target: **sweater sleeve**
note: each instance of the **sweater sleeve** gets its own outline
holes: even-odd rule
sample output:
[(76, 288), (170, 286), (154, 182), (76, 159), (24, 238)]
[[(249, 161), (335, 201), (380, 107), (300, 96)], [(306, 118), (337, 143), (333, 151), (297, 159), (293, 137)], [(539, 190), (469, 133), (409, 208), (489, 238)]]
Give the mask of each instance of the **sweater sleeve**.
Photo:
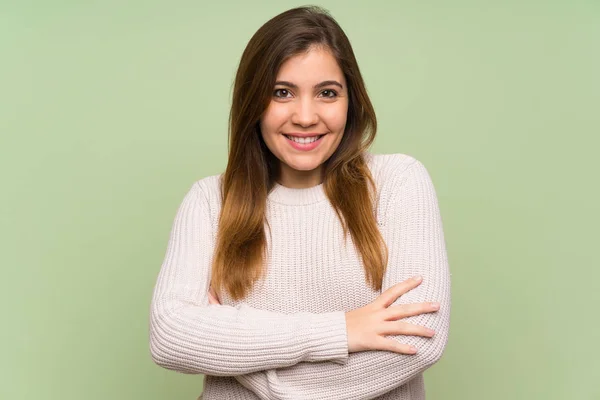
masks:
[(302, 362), (314, 362), (328, 360), (340, 365), (347, 361), (348, 354), (346, 325), (344, 312), (313, 313), (305, 312), (287, 314), (257, 309), (243, 303), (235, 306), (209, 304), (208, 294), (210, 282), (214, 235), (210, 217), (209, 204), (205, 185), (201, 180), (194, 183), (185, 196), (178, 209), (171, 230), (165, 256), (156, 281), (150, 306), (149, 323), (149, 345), (151, 358), (159, 366), (182, 373), (221, 376), (232, 376), (270, 369), (283, 368)]
[(385, 239), (389, 250), (389, 259), (383, 282), (382, 291), (415, 275), (420, 275), (424, 278), (421, 284), (396, 300), (393, 305), (436, 301), (441, 304), (438, 312), (421, 314), (403, 319), (412, 324), (425, 326), (436, 331), (434, 337), (399, 335), (386, 337), (400, 342), (414, 345), (418, 350), (417, 354), (409, 355), (388, 351), (375, 350), (351, 353), (346, 364), (340, 365), (329, 362), (315, 363), (300, 363), (290, 367), (263, 371), (235, 377), (237, 381), (254, 392), (262, 399), (301, 399), (306, 400), (373, 399), (404, 384), (437, 362), (441, 357), (448, 339), (450, 319), (450, 274), (442, 225), (436, 193), (428, 172), (421, 162), (416, 159), (394, 184), (389, 198), (391, 202), (386, 215)]

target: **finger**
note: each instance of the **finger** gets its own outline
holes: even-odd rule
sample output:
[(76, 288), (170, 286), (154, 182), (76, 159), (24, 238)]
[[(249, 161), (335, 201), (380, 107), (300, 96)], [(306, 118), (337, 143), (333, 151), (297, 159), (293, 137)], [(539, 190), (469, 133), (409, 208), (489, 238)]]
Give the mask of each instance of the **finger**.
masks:
[(427, 313), (435, 312), (439, 310), (439, 303), (435, 302), (425, 302), (421, 303), (415, 303), (396, 305), (388, 307), (384, 312), (384, 320), (388, 321), (392, 320), (396, 320), (408, 317), (422, 314)]
[(419, 336), (430, 337), (434, 336), (435, 332), (427, 327), (408, 323), (403, 321), (391, 321), (393, 322), (388, 322), (383, 325), (383, 330), (379, 333), (386, 335), (406, 335)]
[(413, 277), (394, 285), (383, 292), (373, 303), (380, 307), (387, 308), (399, 297), (420, 284), (422, 280), (420, 277)]
[(382, 350), (411, 355), (416, 353), (417, 349), (413, 346), (404, 343), (400, 343), (393, 339), (388, 339), (380, 336), (379, 335), (374, 344), (377, 350)]
[(211, 293), (208, 293), (209, 303), (210, 304), (219, 304), (218, 302)]
[(220, 301), (219, 298), (219, 297), (216, 292), (212, 286), (210, 286), (209, 291), (209, 293), (213, 296), (215, 300)]

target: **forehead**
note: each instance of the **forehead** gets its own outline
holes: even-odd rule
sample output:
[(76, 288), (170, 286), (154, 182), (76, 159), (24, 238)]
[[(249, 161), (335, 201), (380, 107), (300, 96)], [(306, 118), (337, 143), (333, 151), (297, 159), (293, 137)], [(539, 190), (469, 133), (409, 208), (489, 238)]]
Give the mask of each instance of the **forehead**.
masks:
[(304, 83), (311, 85), (326, 80), (337, 80), (344, 84), (344, 75), (335, 58), (329, 50), (319, 47), (315, 47), (306, 52), (295, 55), (286, 60), (281, 66), (277, 74), (277, 80), (281, 80), (290, 81), (300, 86)]

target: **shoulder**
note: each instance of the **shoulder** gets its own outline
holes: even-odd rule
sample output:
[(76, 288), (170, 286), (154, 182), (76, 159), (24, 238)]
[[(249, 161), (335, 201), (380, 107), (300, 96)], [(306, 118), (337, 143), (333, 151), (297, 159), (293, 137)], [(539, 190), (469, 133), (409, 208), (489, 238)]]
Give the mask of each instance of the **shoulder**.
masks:
[(416, 158), (408, 154), (402, 153), (380, 154), (366, 153), (366, 159), (371, 170), (377, 174), (392, 174), (401, 172), (409, 167), (414, 163), (418, 161)]
[(223, 174), (222, 173), (213, 175), (208, 176), (198, 179), (191, 184), (190, 191), (195, 193), (198, 197), (199, 200), (208, 203), (209, 205), (216, 204), (220, 204), (221, 194), (221, 179)]
[(381, 225), (385, 224), (386, 216), (399, 207), (405, 207), (411, 201), (418, 201), (435, 200), (435, 189), (427, 169), (421, 161), (412, 155), (401, 153), (391, 154), (371, 154), (366, 156), (367, 162), (376, 184), (377, 190), (377, 198), (378, 219)]
[(411, 155), (403, 153), (379, 154), (367, 153), (365, 158), (375, 181), (381, 191), (389, 191), (397, 190), (399, 186), (403, 185), (410, 177), (417, 178), (417, 180), (429, 179), (429, 175), (423, 163), (415, 157)]

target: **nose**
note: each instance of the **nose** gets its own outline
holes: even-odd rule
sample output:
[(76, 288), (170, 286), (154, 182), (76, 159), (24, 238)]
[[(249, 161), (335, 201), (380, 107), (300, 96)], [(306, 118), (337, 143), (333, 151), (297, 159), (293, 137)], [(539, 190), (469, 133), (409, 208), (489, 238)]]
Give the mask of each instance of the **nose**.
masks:
[(318, 123), (319, 119), (317, 108), (313, 103), (311, 98), (305, 98), (298, 101), (294, 106), (292, 113), (291, 122), (296, 125), (299, 125), (303, 127), (309, 127)]

